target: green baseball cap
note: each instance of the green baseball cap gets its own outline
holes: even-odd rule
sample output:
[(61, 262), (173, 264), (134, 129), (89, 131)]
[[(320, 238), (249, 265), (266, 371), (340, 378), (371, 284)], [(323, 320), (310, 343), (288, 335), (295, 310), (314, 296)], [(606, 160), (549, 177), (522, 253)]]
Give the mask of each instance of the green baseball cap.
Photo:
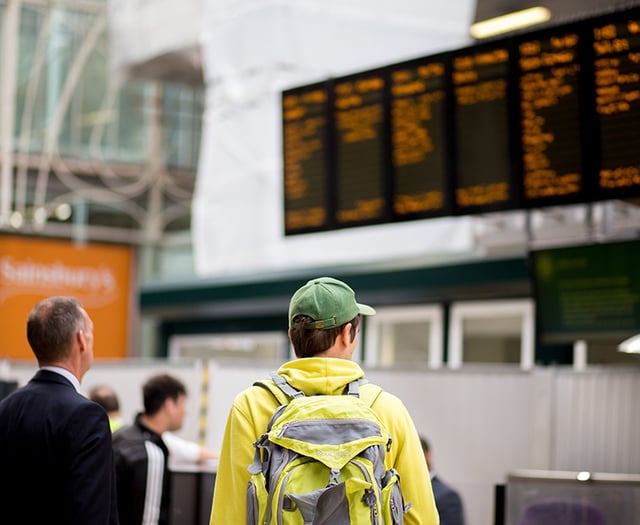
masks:
[(291, 299), (289, 309), (289, 327), (294, 328), (294, 318), (299, 315), (306, 315), (315, 321), (306, 325), (308, 329), (328, 329), (338, 327), (354, 319), (358, 314), (367, 315), (375, 315), (375, 311), (373, 307), (363, 304), (357, 303), (355, 299), (355, 292), (346, 283), (330, 277), (319, 277), (311, 280), (295, 292)]

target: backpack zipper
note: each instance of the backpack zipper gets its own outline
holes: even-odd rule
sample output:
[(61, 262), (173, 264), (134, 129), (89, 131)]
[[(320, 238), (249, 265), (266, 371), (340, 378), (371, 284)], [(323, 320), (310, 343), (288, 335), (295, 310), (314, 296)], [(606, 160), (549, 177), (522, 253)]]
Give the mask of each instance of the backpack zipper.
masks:
[[(330, 425), (354, 425), (354, 423), (358, 424), (362, 428), (372, 437), (383, 438), (380, 427), (377, 423), (359, 418), (345, 418), (341, 419), (337, 418), (332, 418)], [(321, 423), (326, 424), (328, 420), (325, 418), (308, 418), (301, 420), (288, 422), (288, 423), (283, 424), (275, 438), (279, 439), (283, 437), (289, 428), (304, 427), (311, 423)], [(387, 450), (389, 450), (391, 445), (389, 440), (388, 440), (380, 444), (386, 444)], [(377, 433), (372, 431), (377, 430)]]
[[(268, 481), (268, 491), (270, 495), (268, 502), (266, 514), (266, 518), (265, 523), (267, 524), (271, 521), (271, 517), (273, 513), (273, 502), (272, 491), (279, 476), (281, 471), (277, 470), (270, 474)], [(289, 462), (288, 458), (290, 451), (284, 448), (282, 457), (284, 458), (284, 461), (280, 464), (286, 466)], [(271, 458), (269, 458), (269, 470), (271, 470)]]
[[(365, 495), (363, 496), (363, 500), (370, 508), (372, 524), (375, 525), (379, 525), (378, 498), (375, 493), (377, 486), (377, 481), (371, 479), (368, 471), (364, 465), (360, 462), (354, 459), (350, 461), (359, 468), (363, 473), (367, 481), (371, 484), (371, 488), (365, 491)], [(366, 500), (368, 495), (373, 495), (373, 501), (371, 506)]]
[[(283, 479), (282, 483), (280, 485), (280, 492), (278, 495), (277, 509), (277, 513), (276, 517), (277, 525), (283, 525), (283, 510), (282, 512), (284, 497), (284, 490), (283, 490), (286, 485), (287, 481), (291, 475), (294, 469), (290, 469), (287, 473)], [(293, 468), (296, 468), (300, 465), (295, 465), (297, 466)]]

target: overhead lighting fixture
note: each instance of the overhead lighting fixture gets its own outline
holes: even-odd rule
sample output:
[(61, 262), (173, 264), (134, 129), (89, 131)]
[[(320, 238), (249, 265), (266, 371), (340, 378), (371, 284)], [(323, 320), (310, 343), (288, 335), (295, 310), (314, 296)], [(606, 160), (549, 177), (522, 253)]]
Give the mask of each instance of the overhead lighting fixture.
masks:
[(621, 342), (618, 346), (618, 351), (631, 354), (640, 354), (640, 333), (627, 339)]
[(63, 203), (58, 205), (55, 209), (55, 216), (58, 220), (62, 221), (66, 221), (71, 217), (72, 213), (72, 209), (70, 204), (66, 203)]
[(13, 211), (10, 216), (9, 222), (14, 229), (18, 229), (21, 228), (24, 222), (24, 218), (22, 214), (18, 211)]
[(470, 33), (473, 38), (480, 39), (520, 29), (548, 21), (551, 17), (551, 13), (549, 9), (541, 6), (537, 6), (514, 12), (493, 18), (474, 23), (470, 29)]
[(42, 226), (46, 223), (48, 216), (47, 210), (43, 207), (37, 207), (33, 213), (33, 218), (34, 224), (38, 226)]

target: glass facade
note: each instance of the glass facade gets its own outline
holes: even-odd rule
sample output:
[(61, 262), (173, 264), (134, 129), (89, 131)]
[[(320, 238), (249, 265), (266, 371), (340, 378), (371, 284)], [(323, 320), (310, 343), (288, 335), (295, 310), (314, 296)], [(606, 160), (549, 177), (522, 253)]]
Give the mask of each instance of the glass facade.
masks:
[[(15, 71), (12, 160), (15, 166), (15, 179), (12, 183), (12, 213), (19, 213), (22, 219), (16, 233), (46, 232), (47, 227), (85, 220), (89, 239), (96, 227), (111, 230), (101, 235), (107, 240), (118, 240), (117, 229), (139, 232), (139, 239), (149, 239), (148, 230), (152, 229), (156, 241), (166, 231), (184, 231), (190, 229), (190, 204), (198, 162), (205, 86), (167, 83), (142, 79), (122, 79), (110, 62), (107, 1), (61, 1), (51, 6), (21, 1), (16, 38), (5, 38), (5, 21), (10, 15), (8, 2), (0, 2), (0, 54), (5, 57), (15, 53)], [(53, 212), (59, 204), (71, 204), (72, 217), (61, 219)], [(171, 182), (167, 185), (157, 182), (165, 177)], [(158, 219), (169, 207), (172, 213)], [(83, 209), (82, 216), (78, 213), (78, 201)]]
[[(38, 152), (44, 148), (47, 133), (57, 111), (64, 111), (64, 117), (56, 145), (59, 154), (82, 158), (100, 157), (96, 160), (111, 162), (142, 163), (146, 161), (150, 123), (155, 107), (152, 82), (134, 81), (120, 83), (110, 69), (108, 31), (102, 18), (106, 16), (104, 10), (92, 13), (63, 8), (47, 9), (43, 7), (24, 5), (21, 10), (20, 19), (18, 67), (18, 83), (16, 97), (16, 138), (29, 137), (28, 144), (29, 151)], [(203, 97), (201, 87), (174, 84), (164, 86), (163, 119), (166, 129), (166, 147), (170, 165), (193, 169), (197, 165)], [(67, 108), (59, 108), (62, 92), (69, 83), (72, 94)], [(84, 50), (97, 27), (103, 27), (90, 50)], [(77, 80), (71, 78), (73, 68), (82, 67)], [(89, 54), (84, 59), (80, 52)]]

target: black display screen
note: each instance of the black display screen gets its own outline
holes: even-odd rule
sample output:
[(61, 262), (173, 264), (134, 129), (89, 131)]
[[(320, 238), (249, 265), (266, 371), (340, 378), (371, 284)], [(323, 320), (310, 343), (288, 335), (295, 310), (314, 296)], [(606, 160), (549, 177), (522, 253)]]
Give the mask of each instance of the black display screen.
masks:
[(385, 76), (380, 72), (373, 72), (335, 80), (333, 84), (333, 113), (335, 148), (336, 198), (336, 221), (339, 226), (367, 224), (380, 221), (385, 218), (387, 202), (385, 183), (385, 158), (386, 154), (385, 123)]
[(600, 134), (600, 167), (598, 175), (598, 192), (603, 198), (640, 196), (640, 14), (636, 12), (627, 16), (619, 16), (608, 18), (594, 24), (593, 29), (594, 74), (595, 84), (595, 102)]
[(448, 158), (446, 121), (447, 117), (447, 69), (443, 59), (430, 59), (410, 62), (393, 67), (389, 73), (392, 171), (393, 189), (393, 211), (397, 218), (431, 217), (450, 213), (450, 206), (447, 196), (447, 164)]
[(452, 58), (452, 78), (454, 98), (455, 162), (454, 206), (459, 213), (481, 212), (512, 207), (514, 202), (514, 189), (512, 185), (509, 113), (509, 49), (505, 44), (491, 48), (469, 50)]
[(606, 199), (640, 197), (640, 8), (634, 8), (403, 62), (283, 92), (285, 227), (286, 234), (312, 232), (414, 219), (594, 202)]
[(587, 188), (582, 162), (582, 151), (580, 105), (580, 73), (579, 48), (581, 37), (579, 31), (555, 31), (524, 40), (518, 44), (519, 96), (521, 127), (522, 174), (523, 203), (528, 206), (566, 202), (572, 197), (582, 196)]
[(329, 195), (328, 191), (329, 161), (326, 152), (328, 148), (328, 131), (329, 119), (328, 94), (325, 84), (285, 91), (282, 96), (283, 114), (283, 154), (284, 176), (285, 218), (285, 232), (289, 234), (326, 229), (329, 224)]
[(594, 338), (617, 338), (621, 341), (640, 332), (640, 241), (577, 246), (533, 251), (530, 255), (534, 282), (534, 296), (536, 301), (539, 338), (545, 343), (570, 343), (576, 340)]

